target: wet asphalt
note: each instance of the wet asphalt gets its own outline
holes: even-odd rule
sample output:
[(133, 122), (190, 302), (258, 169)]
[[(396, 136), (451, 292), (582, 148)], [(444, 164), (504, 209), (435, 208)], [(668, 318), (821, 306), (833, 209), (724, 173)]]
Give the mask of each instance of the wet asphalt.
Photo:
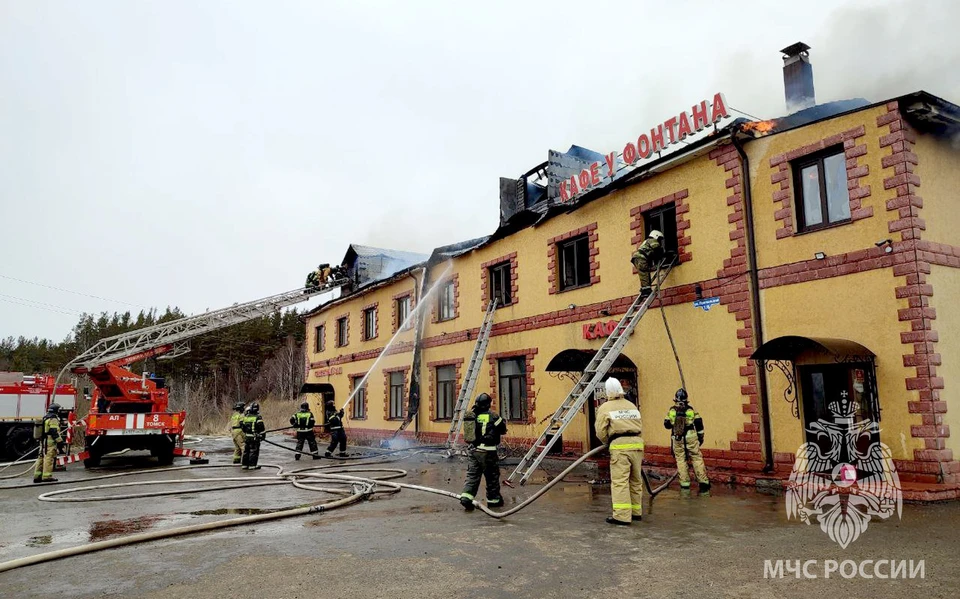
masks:
[[(561, 484), (526, 510), (499, 522), (478, 511), (466, 514), (454, 499), (409, 490), (323, 513), (103, 551), (0, 574), (0, 597), (179, 597), (192, 598), (483, 597), (823, 597), (956, 597), (960, 589), (960, 504), (904, 505), (902, 520), (871, 521), (865, 533), (843, 550), (816, 527), (787, 520), (783, 497), (741, 488), (715, 487), (708, 496), (678, 491), (676, 484), (646, 504), (644, 520), (627, 528), (607, 525), (611, 497), (607, 486), (576, 482)], [(37, 487), (0, 490), (0, 562), (122, 536), (304, 505), (333, 498), (287, 485), (91, 503), (39, 502)], [(806, 560), (924, 560), (924, 578), (911, 580), (845, 579), (835, 572), (825, 580), (822, 566), (810, 568), (818, 579), (764, 578), (764, 560)], [(388, 466), (409, 470), (403, 481), (459, 492), (465, 470), (463, 462), (423, 453)], [(124, 460), (104, 460), (104, 468), (91, 472), (75, 465), (58, 477), (72, 484), (43, 487), (44, 491), (79, 486), (89, 476), (139, 468), (152, 464), (148, 457), (127, 456)], [(230, 467), (144, 474), (88, 484), (218, 476), (270, 476), (271, 469), (245, 473)], [(293, 469), (325, 462), (293, 461), (292, 454), (265, 444), (260, 460)], [(229, 438), (207, 438), (195, 447), (207, 451), (212, 463), (230, 463)], [(503, 489), (509, 507), (532, 493), (545, 476), (520, 489)], [(91, 491), (96, 494), (138, 492), (157, 488)]]

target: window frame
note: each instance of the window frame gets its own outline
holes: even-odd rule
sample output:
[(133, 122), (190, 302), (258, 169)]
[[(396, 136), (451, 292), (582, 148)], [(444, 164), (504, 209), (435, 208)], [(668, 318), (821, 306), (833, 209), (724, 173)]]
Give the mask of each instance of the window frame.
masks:
[(314, 353), (320, 353), (325, 351), (325, 324), (316, 325), (314, 330), (315, 338)]
[[(790, 166), (792, 170), (792, 181), (794, 190), (793, 197), (794, 208), (797, 216), (796, 223), (797, 234), (807, 233), (844, 225), (853, 222), (851, 211), (848, 208), (848, 216), (844, 219), (830, 222), (829, 209), (829, 192), (826, 181), (826, 171), (824, 162), (828, 158), (839, 155), (846, 161), (845, 151), (842, 145), (837, 145), (817, 152), (806, 155), (791, 161)], [(804, 193), (802, 171), (811, 166), (816, 166), (818, 171), (818, 184), (822, 222), (814, 225), (807, 225), (803, 194)], [(849, 205), (849, 178), (844, 168), (844, 188), (846, 192), (845, 202)]]
[[(437, 314), (437, 322), (443, 322), (456, 319), (456, 289), (454, 280), (449, 280), (443, 284), (438, 295)], [(449, 315), (444, 317), (445, 300), (448, 300), (447, 293), (449, 288)]]
[(337, 328), (337, 347), (346, 347), (349, 343), (349, 316), (342, 316), (336, 320)]
[[(456, 365), (450, 364), (446, 365), (440, 365), (435, 367), (435, 396), (436, 416), (435, 420), (440, 421), (451, 421), (453, 416), (457, 398), (457, 378)], [(450, 372), (450, 378), (441, 380), (441, 371)], [(449, 395), (449, 410), (446, 409), (447, 406), (446, 395)], [(444, 393), (445, 390), (450, 393)]]
[[(488, 268), (489, 301), (498, 300), (498, 307), (510, 305), (514, 303), (514, 299), (512, 295), (512, 264), (510, 259), (493, 265)], [(498, 297), (497, 281), (500, 286), (500, 297)]]
[[(563, 292), (575, 289), (586, 287), (592, 284), (591, 280), (590, 241), (589, 233), (577, 235), (556, 243), (556, 252), (558, 291)], [(576, 245), (583, 242), (584, 248), (584, 255), (581, 261), (579, 254), (575, 254), (574, 259), (574, 265), (578, 272), (577, 279), (585, 278), (585, 282), (579, 282), (569, 285), (566, 284), (565, 272), (566, 262), (564, 258), (564, 253), (566, 248), (573, 248), (576, 253)], [(579, 266), (583, 266), (587, 269), (583, 275), (579, 275)]]
[[(501, 416), (510, 422), (526, 422), (529, 415), (529, 409), (526, 389), (527, 383), (527, 361), (525, 356), (515, 356), (517, 357), (499, 358), (497, 364), (497, 384), (502, 411)], [(510, 361), (519, 362), (520, 366), (520, 374), (502, 375), (503, 364)], [(511, 392), (516, 384), (519, 395), (519, 414), (516, 418), (513, 414), (514, 402)], [(506, 394), (504, 390), (504, 384), (505, 380), (508, 386)]]
[(408, 294), (400, 298), (396, 298), (394, 308), (397, 316), (396, 325), (397, 330), (407, 330), (411, 328), (409, 324), (406, 328), (403, 327), (403, 323), (409, 315), (412, 307), (412, 296)]
[[(388, 420), (399, 420), (404, 418), (404, 401), (405, 375), (403, 371), (394, 371), (388, 373)], [(394, 390), (399, 388), (399, 412), (395, 414), (394, 407)], [(399, 377), (400, 381), (400, 385), (394, 385), (394, 375)]]
[[(669, 202), (655, 208), (652, 208), (642, 213), (643, 218), (644, 240), (649, 236), (650, 231), (656, 227), (664, 236), (662, 246), (663, 251), (665, 255), (669, 254), (676, 255), (679, 253), (679, 233), (677, 225), (677, 216), (676, 211), (677, 207), (675, 202)], [(664, 216), (667, 212), (671, 213), (671, 218), (665, 220)], [(650, 222), (655, 218), (659, 219), (659, 224)]]
[(358, 420), (366, 419), (367, 415), (366, 404), (367, 385), (366, 381), (358, 390), (358, 383), (363, 380), (364, 375), (352, 376), (352, 388), (356, 393), (353, 400), (353, 404), (351, 407), (351, 419)]
[(373, 306), (365, 309), (362, 311), (363, 321), (363, 337), (365, 341), (374, 340), (378, 334), (377, 327), (378, 329), (377, 307)]

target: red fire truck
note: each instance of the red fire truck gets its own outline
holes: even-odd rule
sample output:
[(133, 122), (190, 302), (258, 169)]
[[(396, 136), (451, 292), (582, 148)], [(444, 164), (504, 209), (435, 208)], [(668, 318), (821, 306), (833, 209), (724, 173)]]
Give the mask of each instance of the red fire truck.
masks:
[(0, 452), (3, 460), (15, 460), (25, 455), (37, 447), (39, 441), (34, 438), (34, 425), (40, 423), (50, 404), (54, 402), (61, 406), (61, 417), (72, 419), (76, 401), (76, 389), (68, 384), (55, 385), (53, 377), (36, 374), (31, 376), (20, 372), (0, 372)]

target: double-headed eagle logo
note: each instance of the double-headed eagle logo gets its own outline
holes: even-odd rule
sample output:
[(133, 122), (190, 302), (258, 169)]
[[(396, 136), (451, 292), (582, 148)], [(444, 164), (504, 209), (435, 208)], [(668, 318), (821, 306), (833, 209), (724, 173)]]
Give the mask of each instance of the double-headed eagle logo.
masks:
[(859, 405), (847, 399), (847, 392), (842, 392), (840, 400), (830, 403), (828, 407), (833, 416), (833, 422), (822, 419), (809, 425), (807, 432), (815, 436), (815, 440), (806, 443), (798, 449), (794, 466), (787, 485), (786, 504), (788, 519), (796, 517), (809, 526), (815, 517), (822, 530), (844, 549), (861, 535), (874, 517), (885, 520), (895, 514), (900, 518), (902, 511), (902, 496), (899, 479), (889, 447), (879, 441), (879, 426), (871, 420), (855, 420)]

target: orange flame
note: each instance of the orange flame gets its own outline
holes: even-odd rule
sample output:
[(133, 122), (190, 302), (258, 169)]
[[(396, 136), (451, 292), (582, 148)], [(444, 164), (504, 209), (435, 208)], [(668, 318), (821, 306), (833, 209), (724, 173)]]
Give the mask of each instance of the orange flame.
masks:
[(743, 131), (753, 131), (762, 135), (768, 133), (774, 129), (778, 121), (774, 119), (775, 120), (757, 121), (748, 122), (743, 125)]

